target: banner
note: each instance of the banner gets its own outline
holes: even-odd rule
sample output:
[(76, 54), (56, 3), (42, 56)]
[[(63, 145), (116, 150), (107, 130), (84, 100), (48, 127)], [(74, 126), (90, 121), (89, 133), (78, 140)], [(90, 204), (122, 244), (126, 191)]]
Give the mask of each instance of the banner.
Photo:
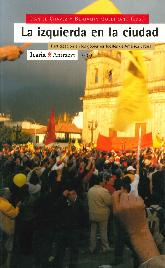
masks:
[(97, 150), (101, 151), (105, 151), (108, 152), (112, 150), (112, 141), (110, 137), (102, 136), (104, 135), (99, 134), (97, 141)]
[(123, 151), (132, 150), (136, 150), (138, 145), (138, 138), (136, 137), (114, 137), (112, 140), (112, 149), (116, 151)]
[(148, 133), (142, 136), (141, 147), (142, 148), (152, 147), (153, 146), (152, 133), (150, 133), (152, 132)]
[[(137, 150), (138, 146), (138, 137), (107, 137), (100, 134), (99, 135), (97, 141), (97, 150), (102, 151), (108, 151), (106, 152), (113, 150), (118, 151), (122, 151)], [(152, 139), (152, 133), (148, 133), (142, 136), (141, 145), (142, 150), (143, 148), (152, 147), (153, 144)]]

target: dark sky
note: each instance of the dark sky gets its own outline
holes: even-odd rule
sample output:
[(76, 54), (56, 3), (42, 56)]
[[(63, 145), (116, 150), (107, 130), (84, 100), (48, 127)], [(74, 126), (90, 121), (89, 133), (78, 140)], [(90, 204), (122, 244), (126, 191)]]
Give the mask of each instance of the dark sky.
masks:
[[(79, 60), (74, 62), (34, 61), (26, 61), (26, 52), (18, 61), (12, 62), (4, 62), (0, 63), (0, 108), (1, 112), (10, 112), (14, 119), (21, 120), (31, 118), (39, 122), (46, 122), (52, 107), (55, 107), (56, 115), (65, 111), (74, 114), (82, 109), (82, 105), (79, 99), (83, 94), (85, 85), (86, 62), (79, 51)], [(0, 0), (0, 45), (13, 44), (14, 37), (13, 24), (15, 22), (24, 22), (25, 18), (24, 14), (29, 13), (74, 13), (95, 1), (85, 0), (29, 0)], [(160, 23), (165, 23), (165, 5), (164, 0), (115, 0), (113, 1), (120, 10), (124, 13), (150, 13), (151, 22)], [(47, 49), (47, 44), (35, 44), (30, 47), (30, 49)]]

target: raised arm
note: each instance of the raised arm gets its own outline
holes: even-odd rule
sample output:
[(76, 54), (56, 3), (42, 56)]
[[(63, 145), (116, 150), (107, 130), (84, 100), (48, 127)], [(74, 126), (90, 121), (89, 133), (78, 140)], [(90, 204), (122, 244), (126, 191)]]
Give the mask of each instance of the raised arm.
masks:
[(21, 46), (12, 45), (8, 45), (6, 46), (0, 47), (0, 61), (6, 61), (6, 60), (10, 61), (14, 61), (18, 59), (27, 47), (29, 47), (31, 44), (26, 43)]
[(155, 257), (160, 255), (152, 236), (149, 230), (147, 222), (146, 217), (144, 206), (144, 203), (141, 197), (127, 194), (128, 193), (121, 193), (121, 191), (117, 191), (112, 195), (112, 199), (113, 209), (115, 215), (121, 222), (125, 228), (125, 229), (129, 235), (132, 244), (139, 258), (140, 263), (143, 263), (150, 260)]

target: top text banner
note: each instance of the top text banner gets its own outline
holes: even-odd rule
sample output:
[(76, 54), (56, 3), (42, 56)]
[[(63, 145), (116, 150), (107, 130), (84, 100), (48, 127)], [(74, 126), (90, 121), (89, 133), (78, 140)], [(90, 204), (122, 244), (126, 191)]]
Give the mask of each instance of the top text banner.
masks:
[(51, 42), (70, 43), (129, 43), (165, 43), (165, 33), (164, 35), (165, 24), (136, 24), (131, 25), (123, 24), (91, 24), (55, 24), (34, 24), (18, 23), (14, 23), (14, 43), (47, 43)]
[(72, 24), (101, 24), (122, 24), (148, 24), (149, 22), (149, 14), (26, 14), (26, 23), (43, 24), (56, 24), (60, 23), (63, 24), (67, 23)]

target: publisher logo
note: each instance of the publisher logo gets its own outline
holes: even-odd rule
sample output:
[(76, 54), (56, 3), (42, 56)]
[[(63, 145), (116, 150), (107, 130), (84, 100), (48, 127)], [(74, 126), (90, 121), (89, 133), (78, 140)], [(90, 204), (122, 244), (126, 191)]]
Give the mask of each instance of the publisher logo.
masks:
[(76, 50), (27, 50), (27, 60), (43, 60), (66, 61), (77, 61), (78, 59), (78, 51)]

